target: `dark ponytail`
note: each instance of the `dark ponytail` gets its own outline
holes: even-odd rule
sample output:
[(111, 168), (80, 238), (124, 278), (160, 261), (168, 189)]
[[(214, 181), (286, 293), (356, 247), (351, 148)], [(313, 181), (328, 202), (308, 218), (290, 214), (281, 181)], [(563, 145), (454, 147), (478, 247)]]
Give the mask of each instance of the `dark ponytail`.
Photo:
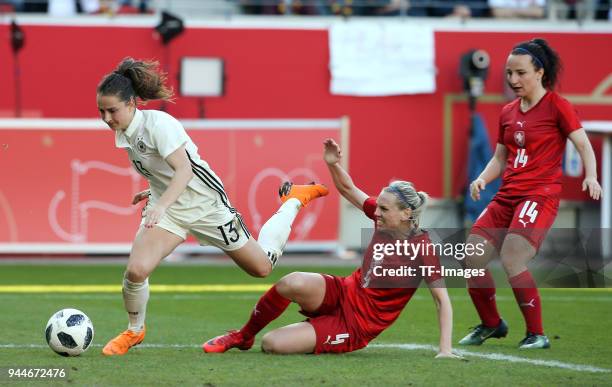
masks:
[(553, 90), (558, 83), (559, 76), (562, 68), (561, 60), (558, 54), (551, 48), (546, 40), (539, 38), (534, 38), (534, 39), (517, 44), (512, 50), (511, 55), (531, 55), (531, 61), (537, 71), (542, 68), (544, 69), (542, 80), (542, 84), (546, 89)]
[(97, 88), (97, 93), (101, 95), (117, 95), (121, 101), (129, 101), (133, 98), (137, 97), (142, 101), (161, 99), (171, 101), (172, 99), (173, 91), (165, 85), (167, 78), (165, 73), (158, 71), (158, 61), (141, 61), (128, 57), (123, 59), (114, 71), (106, 75), (99, 84)]

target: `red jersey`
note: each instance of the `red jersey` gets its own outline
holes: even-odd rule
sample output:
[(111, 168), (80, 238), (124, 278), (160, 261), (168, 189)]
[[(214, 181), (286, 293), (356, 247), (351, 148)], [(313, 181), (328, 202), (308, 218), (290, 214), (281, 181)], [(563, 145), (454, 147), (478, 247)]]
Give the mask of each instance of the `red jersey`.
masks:
[[(404, 284), (397, 284), (404, 287), (376, 287), (371, 283), (364, 288), (364, 276), (362, 272), (362, 267), (371, 269), (366, 272), (365, 277), (371, 277), (373, 243), (380, 242), (380, 239), (373, 238), (364, 256), (364, 264), (349, 276), (344, 279), (346, 299), (350, 302), (342, 307), (347, 308), (345, 315), (348, 320), (352, 320), (369, 339), (374, 338), (393, 323), (399, 316), (404, 307), (415, 292), (423, 279), (430, 283), (440, 279), (440, 263), (438, 257), (434, 255), (421, 255), (412, 260), (405, 260), (401, 261), (415, 268), (415, 276), (399, 278)], [(371, 219), (375, 219), (374, 212), (376, 208), (376, 199), (370, 196), (363, 205), (363, 212)], [(430, 241), (426, 232), (410, 238), (410, 243), (426, 243)], [(424, 265), (436, 267), (437, 273), (423, 276), (420, 267)], [(382, 261), (395, 258), (392, 256), (386, 256)]]
[(498, 195), (514, 197), (528, 195), (540, 195), (550, 197), (556, 197), (561, 193), (562, 162), (567, 136), (573, 131), (581, 128), (581, 124), (573, 107), (568, 101), (554, 92), (548, 91), (536, 105), (526, 112), (520, 111), (520, 97), (503, 107), (500, 117), (498, 142), (507, 148), (506, 168), (503, 174), (503, 180)]

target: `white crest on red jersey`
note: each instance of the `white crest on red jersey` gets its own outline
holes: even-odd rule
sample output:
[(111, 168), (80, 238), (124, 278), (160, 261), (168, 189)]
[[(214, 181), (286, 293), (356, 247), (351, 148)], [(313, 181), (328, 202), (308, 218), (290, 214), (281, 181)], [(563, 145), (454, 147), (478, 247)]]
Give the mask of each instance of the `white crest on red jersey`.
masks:
[(523, 147), (525, 143), (525, 135), (524, 131), (515, 131), (514, 136), (515, 143), (520, 147)]

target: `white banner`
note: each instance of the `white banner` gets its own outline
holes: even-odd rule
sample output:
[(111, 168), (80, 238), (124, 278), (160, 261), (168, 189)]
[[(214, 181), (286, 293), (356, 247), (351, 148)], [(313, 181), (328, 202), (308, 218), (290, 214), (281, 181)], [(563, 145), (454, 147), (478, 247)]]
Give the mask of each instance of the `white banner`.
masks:
[(435, 66), (434, 61), (435, 53), (433, 28), (426, 26), (422, 26), (406, 23), (365, 23), (352, 22), (334, 24), (329, 30), (331, 85), (330, 90), (332, 94), (360, 96), (385, 96), (407, 94), (435, 93)]

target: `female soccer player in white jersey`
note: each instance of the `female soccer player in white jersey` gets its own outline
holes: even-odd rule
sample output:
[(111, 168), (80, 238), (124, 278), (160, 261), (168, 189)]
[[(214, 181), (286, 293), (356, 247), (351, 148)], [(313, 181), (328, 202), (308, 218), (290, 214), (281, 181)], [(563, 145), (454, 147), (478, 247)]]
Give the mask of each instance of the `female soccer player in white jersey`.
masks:
[(231, 205), (220, 179), (200, 156), (196, 146), (176, 119), (162, 111), (138, 109), (138, 103), (157, 99), (170, 100), (173, 92), (165, 85), (166, 75), (157, 71), (157, 62), (125, 58), (112, 73), (105, 75), (97, 88), (97, 104), (101, 118), (115, 133), (115, 147), (126, 149), (132, 166), (149, 182), (149, 189), (135, 196), (134, 203), (150, 195), (140, 227), (134, 240), (123, 281), (123, 298), (129, 321), (128, 329), (110, 341), (103, 349), (104, 355), (121, 355), (144, 340), (146, 307), (149, 296), (148, 278), (162, 259), (168, 255), (191, 234), (202, 244), (219, 247), (245, 271), (254, 277), (265, 277), (270, 273), (282, 252), (299, 209), (315, 198), (327, 195), (327, 188), (318, 184), (300, 186), (285, 184), (282, 189), (289, 198), (263, 226), (257, 241), (250, 235), (239, 214)]

